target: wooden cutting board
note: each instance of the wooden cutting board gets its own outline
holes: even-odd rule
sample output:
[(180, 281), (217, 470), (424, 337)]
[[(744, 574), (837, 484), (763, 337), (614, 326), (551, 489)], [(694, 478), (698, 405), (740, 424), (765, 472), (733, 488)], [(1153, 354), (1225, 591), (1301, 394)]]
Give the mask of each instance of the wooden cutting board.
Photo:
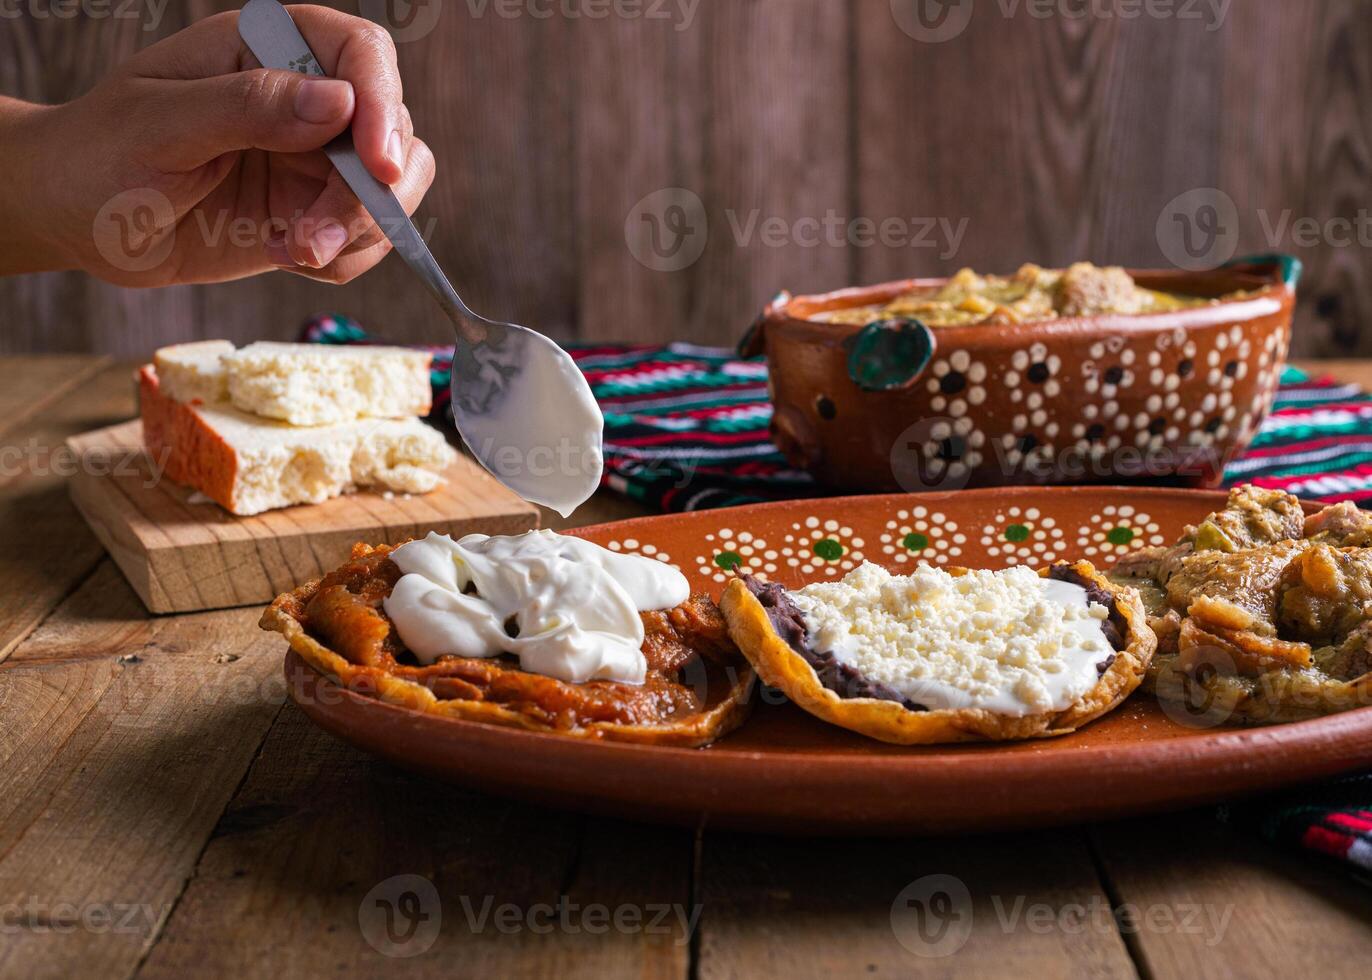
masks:
[(157, 476), (142, 449), (141, 422), (135, 420), (68, 439), (75, 471), (68, 483), (73, 501), (152, 613), (184, 612), (265, 603), (282, 593), (339, 565), (356, 542), (397, 543), (433, 530), (455, 535), (477, 532), (496, 534), (520, 533), (538, 526), (539, 510), (509, 491), (471, 460), (463, 456), (447, 473), (444, 484), (428, 495), (393, 495), (364, 491), (317, 504), (293, 507), (249, 517), (235, 517), (197, 493)]

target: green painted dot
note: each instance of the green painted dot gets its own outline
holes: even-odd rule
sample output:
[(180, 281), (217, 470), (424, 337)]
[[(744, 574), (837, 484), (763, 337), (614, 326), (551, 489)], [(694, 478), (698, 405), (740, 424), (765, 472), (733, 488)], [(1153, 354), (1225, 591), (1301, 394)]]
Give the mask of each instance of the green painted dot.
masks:
[(1124, 526), (1118, 526), (1111, 529), (1106, 536), (1106, 540), (1113, 545), (1124, 545), (1128, 544), (1133, 540), (1135, 533), (1131, 528)]
[(913, 552), (920, 551), (928, 547), (929, 543), (929, 538), (923, 534), (913, 532), (906, 535), (903, 539), (903, 544), (908, 550)]
[(827, 561), (835, 561), (842, 557), (845, 551), (841, 543), (833, 539), (827, 538), (816, 541), (813, 546), (813, 553), (818, 557)]
[(717, 554), (714, 559), (715, 564), (720, 568), (727, 571), (731, 571), (740, 567), (743, 563), (743, 559), (741, 555), (734, 551), (725, 551)]
[(1030, 529), (1027, 525), (1021, 524), (1014, 524), (1007, 527), (1004, 533), (1004, 537), (1007, 541), (1014, 542), (1022, 542), (1027, 540), (1030, 536)]

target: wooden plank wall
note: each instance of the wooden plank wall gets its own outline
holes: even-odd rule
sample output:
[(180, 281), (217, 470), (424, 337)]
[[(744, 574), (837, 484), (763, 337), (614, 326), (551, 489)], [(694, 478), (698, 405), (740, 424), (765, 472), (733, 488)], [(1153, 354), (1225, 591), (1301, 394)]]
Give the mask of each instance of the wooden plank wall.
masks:
[[(1056, 0), (965, 0), (973, 16), (957, 37), (934, 44), (903, 31), (921, 0), (644, 0), (604, 18), (565, 15), (601, 0), (437, 0), (433, 30), (398, 47), (417, 130), (435, 147), (441, 172), (421, 215), (433, 221), (432, 247), (477, 309), (537, 326), (560, 339), (731, 342), (776, 289), (811, 290), (970, 266), (1009, 271), (1026, 258), (1057, 264), (1081, 257), (1140, 265), (1168, 264), (1155, 229), (1168, 201), (1193, 188), (1219, 187), (1236, 203), (1240, 251), (1295, 250), (1308, 264), (1294, 352), (1305, 356), (1372, 355), (1372, 268), (1366, 241), (1348, 241), (1330, 221), (1367, 219), (1372, 162), (1372, 0), (1181, 0), (1144, 6), (1172, 14), (1126, 18), (1132, 0), (1061, 5), (1116, 13), (1074, 18), (1051, 12)], [(396, 259), (341, 289), (278, 274), (229, 285), (128, 293), (69, 273), (0, 280), (0, 351), (89, 351), (138, 356), (159, 343), (196, 337), (288, 338), (311, 310), (344, 310), (399, 341), (444, 340), (446, 328)], [(171, 3), (154, 32), (145, 21), (24, 16), (0, 20), (0, 92), (49, 102), (78, 96), (123, 56), (203, 15), (238, 5), (228, 0)], [(655, 221), (702, 253), (683, 269), (655, 269), (635, 258), (626, 238), (626, 221), (643, 255)], [(891, 232), (875, 243), (849, 241), (847, 221), (864, 219)], [(669, 187), (678, 191), (645, 217), (637, 202)]]

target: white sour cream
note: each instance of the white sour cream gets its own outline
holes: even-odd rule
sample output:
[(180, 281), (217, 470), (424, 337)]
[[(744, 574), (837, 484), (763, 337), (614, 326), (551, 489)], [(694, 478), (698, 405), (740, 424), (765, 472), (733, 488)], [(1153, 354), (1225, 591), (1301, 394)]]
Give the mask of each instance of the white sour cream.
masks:
[(1099, 666), (1114, 653), (1101, 628), (1109, 610), (1089, 603), (1086, 590), (1075, 584), (1042, 578), (1023, 566), (999, 571), (974, 571), (957, 578), (938, 568), (920, 567), (907, 576), (897, 576), (866, 562), (840, 581), (814, 584), (792, 594), (805, 619), (811, 645), (817, 652), (831, 654), (864, 675), (931, 709), (979, 708), (1012, 717), (1066, 709), (1100, 682)]
[[(521, 669), (578, 684), (595, 678), (641, 685), (648, 667), (641, 650), (645, 635), (639, 612), (672, 608), (689, 598), (689, 583), (679, 571), (661, 562), (640, 556), (615, 553), (578, 538), (540, 530), (514, 536), (467, 535), (458, 541), (432, 532), (425, 538), (400, 546), (390, 556), (404, 574), (383, 604), (401, 639), (422, 663), (430, 664), (442, 656), (486, 658), (509, 652), (519, 658)], [(517, 636), (510, 636), (505, 625), (513, 618)]]

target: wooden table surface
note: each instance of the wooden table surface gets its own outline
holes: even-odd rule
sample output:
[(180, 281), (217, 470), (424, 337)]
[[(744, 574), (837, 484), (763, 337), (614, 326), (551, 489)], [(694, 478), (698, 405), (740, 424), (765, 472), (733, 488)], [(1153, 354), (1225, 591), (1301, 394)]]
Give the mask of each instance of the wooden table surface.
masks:
[[(396, 970), (426, 975), (640, 977), (892, 975), (1147, 976), (1364, 975), (1372, 950), (1372, 894), (1342, 870), (1226, 828), (1209, 810), (1070, 829), (961, 839), (796, 840), (644, 826), (524, 805), (422, 781), (374, 760), (315, 729), (283, 696), (280, 638), (257, 631), (256, 607), (160, 618), (148, 615), (66, 499), (64, 438), (127, 418), (135, 411), (128, 365), (86, 356), (0, 357), (0, 662), (0, 977), (379, 974)], [(952, 875), (968, 890), (972, 913), (948, 918), (957, 952), (941, 958), (929, 954), (901, 890), (928, 875)], [(607, 497), (583, 515), (597, 521), (636, 513), (633, 505)], [(1342, 363), (1332, 373), (1372, 383), (1372, 365)]]

